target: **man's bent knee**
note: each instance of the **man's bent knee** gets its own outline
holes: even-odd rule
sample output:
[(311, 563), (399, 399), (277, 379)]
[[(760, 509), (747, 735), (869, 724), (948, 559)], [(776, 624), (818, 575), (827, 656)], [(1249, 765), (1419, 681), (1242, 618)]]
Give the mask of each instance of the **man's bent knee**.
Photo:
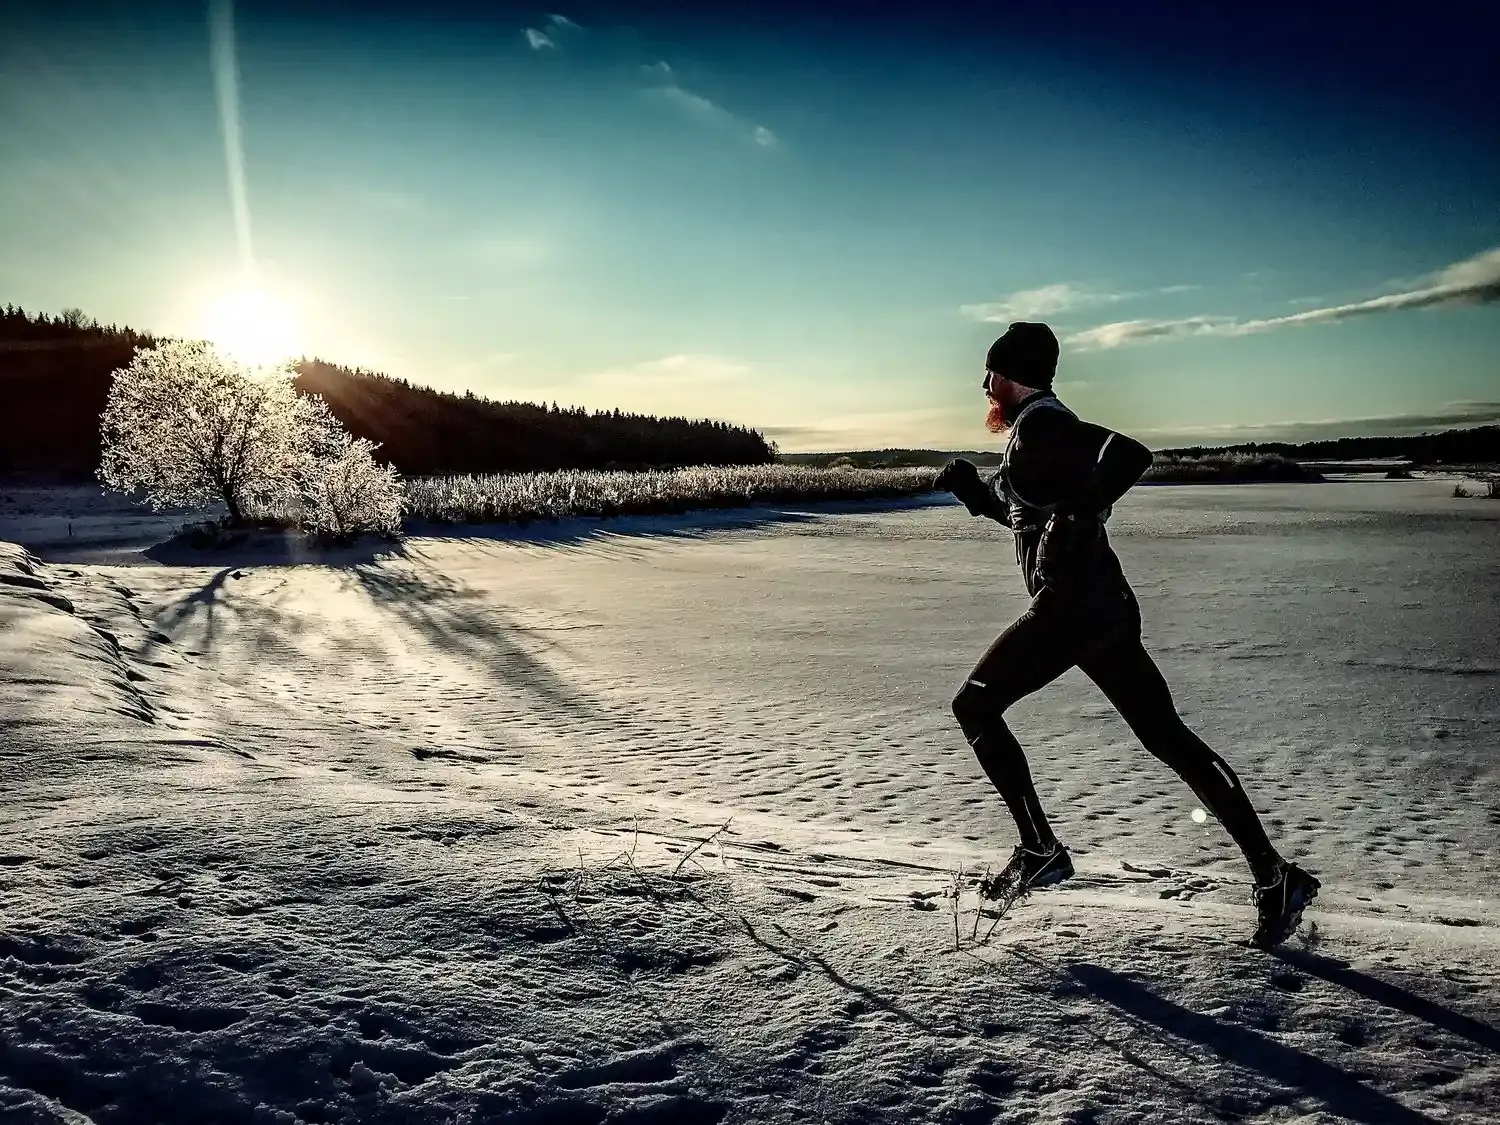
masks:
[(1009, 701), (999, 692), (978, 679), (971, 679), (966, 682), (953, 699), (951, 706), (954, 714), (966, 736), (971, 743), (989, 727), (1002, 722)]

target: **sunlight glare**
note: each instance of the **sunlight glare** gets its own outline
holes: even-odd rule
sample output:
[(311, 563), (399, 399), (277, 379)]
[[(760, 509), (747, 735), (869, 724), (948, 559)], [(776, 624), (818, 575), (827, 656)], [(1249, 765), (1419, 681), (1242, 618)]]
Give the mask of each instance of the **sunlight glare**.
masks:
[(203, 325), (203, 336), (230, 358), (250, 366), (263, 366), (281, 363), (300, 354), (300, 340), (295, 316), (289, 304), (259, 289), (247, 288), (227, 293), (218, 298), (209, 309)]

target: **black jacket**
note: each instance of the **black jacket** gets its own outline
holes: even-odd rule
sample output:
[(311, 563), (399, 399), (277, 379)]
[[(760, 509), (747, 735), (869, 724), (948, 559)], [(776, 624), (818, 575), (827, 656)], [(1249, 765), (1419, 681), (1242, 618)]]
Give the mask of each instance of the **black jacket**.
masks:
[(1149, 449), (1131, 438), (1078, 418), (1050, 392), (1039, 392), (1020, 403), (1011, 431), (1002, 468), (990, 481), (990, 499), (979, 513), (1010, 527), (1015, 537), (1017, 557), (1029, 593), (1035, 595), (1043, 585), (1072, 590), (1090, 590), (1123, 582), (1123, 574), (1103, 528), (1111, 508), (1142, 476), (1154, 460)]

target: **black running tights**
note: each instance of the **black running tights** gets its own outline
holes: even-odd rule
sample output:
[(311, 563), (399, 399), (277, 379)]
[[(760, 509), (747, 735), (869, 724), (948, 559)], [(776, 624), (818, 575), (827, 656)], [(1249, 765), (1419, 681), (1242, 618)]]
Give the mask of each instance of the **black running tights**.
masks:
[(1142, 643), (1140, 611), (1132, 591), (1122, 585), (1084, 597), (1064, 597), (1047, 588), (1040, 591), (1025, 614), (1004, 631), (989, 648), (953, 701), (953, 710), (984, 771), (1004, 799), (1017, 824), (1023, 844), (1038, 848), (1056, 840), (1039, 801), (1024, 752), (1003, 718), (1008, 707), (1077, 666), (1101, 689), (1148, 751), (1173, 769), (1191, 788), (1208, 811), (1221, 822), (1242, 851), (1260, 883), (1274, 878), (1278, 857), (1233, 769), (1181, 721), (1163, 676)]

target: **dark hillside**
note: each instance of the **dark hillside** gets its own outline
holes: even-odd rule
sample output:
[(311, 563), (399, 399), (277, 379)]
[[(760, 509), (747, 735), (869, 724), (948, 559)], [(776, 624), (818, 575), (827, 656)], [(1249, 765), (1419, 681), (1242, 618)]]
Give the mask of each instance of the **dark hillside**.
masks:
[[(484, 473), (549, 469), (751, 464), (774, 461), (774, 449), (757, 431), (725, 423), (488, 400), (471, 394), (448, 394), (379, 374), (308, 359), (298, 365), (298, 389), (320, 395), (355, 435), (381, 443), (380, 457), (394, 463), (403, 474)], [(137, 348), (155, 345), (154, 337), (126, 328), (100, 325), (74, 309), (54, 317), (9, 306), (0, 312), (0, 471), (34, 471), (83, 478), (92, 476), (100, 457), (99, 421), (114, 371), (129, 364)]]
[(302, 362), (296, 385), (305, 392), (319, 394), (352, 433), (382, 444), (381, 454), (406, 475), (507, 472), (556, 469), (764, 463), (775, 459), (772, 449), (757, 431), (724, 423), (539, 405), (440, 392), (384, 376), (317, 361)]

